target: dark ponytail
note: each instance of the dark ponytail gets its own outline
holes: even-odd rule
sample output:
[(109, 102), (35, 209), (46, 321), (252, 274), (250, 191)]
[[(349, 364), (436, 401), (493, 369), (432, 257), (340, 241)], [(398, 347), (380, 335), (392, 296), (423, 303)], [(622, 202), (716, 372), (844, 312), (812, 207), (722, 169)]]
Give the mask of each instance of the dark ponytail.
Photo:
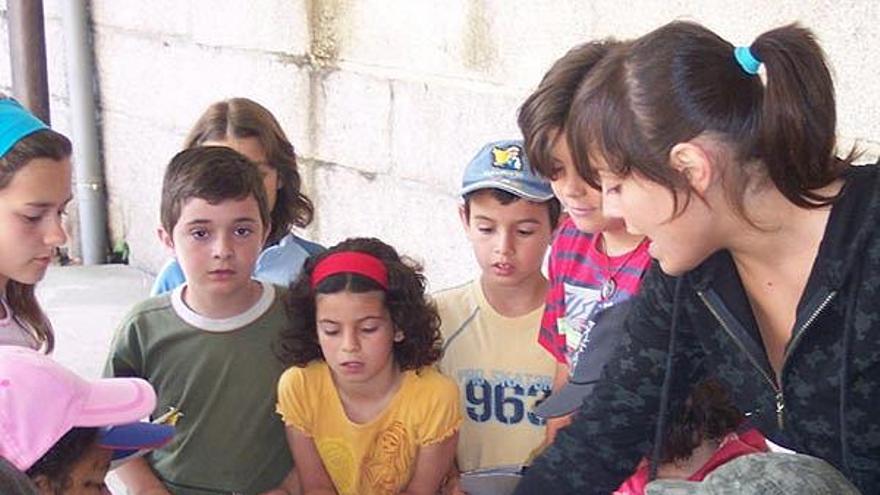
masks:
[(821, 48), (810, 31), (795, 24), (791, 24), (767, 32), (758, 37), (750, 48), (753, 54), (764, 63), (766, 74), (766, 84), (761, 112), (757, 148), (770, 178), (779, 190), (793, 203), (802, 207), (822, 206), (833, 202), (836, 196), (825, 196), (814, 191), (836, 180), (853, 157), (853, 153), (844, 161), (835, 157), (836, 126), (836, 109), (833, 82)]
[[(835, 158), (836, 117), (833, 83), (823, 54), (810, 31), (793, 24), (763, 34), (749, 47), (753, 57), (763, 62), (767, 85), (763, 84), (761, 76), (743, 67), (734, 55), (734, 46), (703, 26), (688, 22), (672, 22), (606, 55), (577, 89), (566, 128), (575, 162), (584, 177), (595, 177), (595, 167), (590, 160), (592, 152), (602, 157), (611, 171), (623, 177), (635, 172), (674, 193), (677, 214), (693, 194), (685, 177), (668, 163), (671, 150), (677, 144), (705, 136), (729, 149), (729, 166), (723, 171), (725, 195), (738, 213), (751, 223), (744, 206), (744, 194), (751, 182), (768, 178), (791, 203), (806, 208), (824, 206), (836, 200), (836, 195), (827, 196), (815, 191), (834, 182), (856, 157), (853, 151), (844, 159)], [(678, 193), (685, 194), (685, 203), (680, 203)]]

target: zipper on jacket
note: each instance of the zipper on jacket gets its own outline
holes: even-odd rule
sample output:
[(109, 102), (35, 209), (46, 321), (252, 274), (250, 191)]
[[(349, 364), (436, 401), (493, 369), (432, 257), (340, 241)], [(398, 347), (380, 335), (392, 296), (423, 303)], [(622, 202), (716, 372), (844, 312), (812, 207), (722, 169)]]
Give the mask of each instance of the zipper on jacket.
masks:
[(698, 291), (697, 294), (725, 331), (738, 346), (743, 353), (745, 354), (771, 387), (775, 394), (777, 422), (781, 431), (783, 428), (784, 422), (783, 418), (784, 406), (784, 398), (781, 387), (777, 384), (775, 379), (768, 374), (765, 368), (761, 366), (755, 357), (747, 350), (742, 342), (729, 327), (717, 310), (710, 302), (703, 291)]
[(776, 411), (777, 423), (780, 430), (784, 430), (784, 411), (785, 405), (783, 393), (781, 386), (777, 392), (775, 397), (776, 401)]
[[(780, 371), (780, 382), (789, 356), (807, 329), (818, 317), (836, 295), (837, 291), (830, 291), (824, 298), (811, 314), (807, 320), (801, 325), (797, 332), (793, 334), (784, 354)], [(785, 406), (781, 381), (779, 385), (779, 390), (776, 398), (777, 402), (776, 408), (777, 414), (777, 418), (780, 429), (783, 429), (783, 417)]]
[[(730, 329), (724, 320), (702, 291), (698, 291), (697, 294), (725, 331), (748, 357), (754, 366), (758, 369), (774, 390), (775, 394), (777, 423), (780, 430), (784, 430), (784, 415), (785, 403), (782, 384), (773, 379), (757, 361), (755, 357), (747, 351), (743, 343)], [(836, 295), (837, 291), (830, 291), (793, 336), (783, 356), (782, 365), (780, 369), (780, 379), (789, 355), (797, 344), (807, 328), (813, 323)]]
[(784, 369), (785, 364), (789, 355), (798, 342), (805, 331), (817, 318), (821, 312), (825, 309), (838, 292), (834, 291), (830, 291), (812, 313), (809, 317), (792, 337), (790, 342), (783, 356), (782, 366), (780, 372)]

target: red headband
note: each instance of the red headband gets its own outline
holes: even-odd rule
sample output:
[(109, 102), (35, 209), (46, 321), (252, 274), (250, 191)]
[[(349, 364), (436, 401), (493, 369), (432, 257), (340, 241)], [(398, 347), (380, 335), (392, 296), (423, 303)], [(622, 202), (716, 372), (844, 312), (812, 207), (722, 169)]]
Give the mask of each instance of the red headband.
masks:
[(346, 251), (332, 254), (321, 260), (314, 268), (311, 279), (311, 285), (313, 289), (327, 277), (341, 273), (355, 273), (369, 278), (377, 283), (384, 289), (388, 289), (388, 277), (387, 270), (383, 262), (370, 254), (354, 251)]

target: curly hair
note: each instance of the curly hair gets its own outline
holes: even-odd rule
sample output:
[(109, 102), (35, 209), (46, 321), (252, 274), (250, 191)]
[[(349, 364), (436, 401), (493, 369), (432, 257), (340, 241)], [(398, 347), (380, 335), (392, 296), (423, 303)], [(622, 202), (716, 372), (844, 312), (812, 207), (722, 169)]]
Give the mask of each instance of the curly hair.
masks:
[(672, 412), (665, 436), (660, 463), (668, 463), (689, 458), (694, 450), (705, 440), (720, 440), (738, 427), (745, 417), (733, 404), (722, 384), (712, 377), (700, 382), (692, 388), (690, 396), (678, 410)]
[[(279, 343), (278, 356), (285, 364), (302, 367), (314, 360), (324, 359), (318, 339), (316, 321), (316, 295), (321, 294), (332, 294), (345, 291), (355, 293), (375, 291), (385, 291), (385, 303), (395, 328), (403, 332), (403, 341), (393, 343), (394, 358), (402, 371), (416, 369), (435, 363), (441, 355), (440, 317), (434, 304), (425, 294), (426, 282), (420, 265), (407, 257), (400, 256), (394, 248), (375, 238), (350, 238), (307, 261), (299, 277), (291, 286), (285, 301), (291, 325), (282, 332)], [(362, 252), (373, 256), (382, 261), (388, 271), (388, 286), (387, 290), (368, 277), (351, 273), (341, 273), (330, 276), (320, 282), (316, 288), (312, 288), (311, 280), (314, 269), (323, 259), (332, 254), (346, 251)]]
[(280, 188), (275, 204), (271, 212), (271, 230), (267, 240), (267, 246), (276, 243), (288, 233), (293, 226), (303, 228), (311, 223), (314, 213), (312, 201), (302, 193), (302, 179), (298, 169), (295, 151), (278, 122), (270, 111), (258, 103), (247, 98), (232, 98), (217, 102), (209, 106), (194, 125), (184, 143), (185, 148), (200, 146), (209, 141), (223, 141), (228, 139), (255, 138), (259, 141), (265, 151), (268, 161), (268, 165), (277, 171)]
[(33, 480), (39, 476), (44, 476), (52, 490), (56, 493), (63, 493), (70, 487), (70, 475), (73, 469), (88, 449), (92, 447), (98, 439), (98, 428), (90, 427), (77, 427), (70, 430), (27, 470), (26, 474)]

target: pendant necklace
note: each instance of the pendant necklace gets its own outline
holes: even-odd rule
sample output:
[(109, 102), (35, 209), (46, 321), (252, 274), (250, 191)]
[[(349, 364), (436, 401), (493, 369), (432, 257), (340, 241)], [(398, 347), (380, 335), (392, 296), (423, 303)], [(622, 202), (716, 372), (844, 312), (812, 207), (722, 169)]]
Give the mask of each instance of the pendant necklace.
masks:
[[(605, 250), (600, 252), (604, 257), (605, 263), (603, 269), (603, 280), (600, 286), (600, 297), (602, 301), (608, 301), (612, 299), (617, 292), (618, 286), (615, 278), (623, 268), (632, 258), (638, 251), (644, 240), (633, 248), (617, 267), (612, 272), (611, 265), (611, 258), (606, 252), (608, 247), (604, 246)], [(604, 236), (601, 243), (604, 245)]]

